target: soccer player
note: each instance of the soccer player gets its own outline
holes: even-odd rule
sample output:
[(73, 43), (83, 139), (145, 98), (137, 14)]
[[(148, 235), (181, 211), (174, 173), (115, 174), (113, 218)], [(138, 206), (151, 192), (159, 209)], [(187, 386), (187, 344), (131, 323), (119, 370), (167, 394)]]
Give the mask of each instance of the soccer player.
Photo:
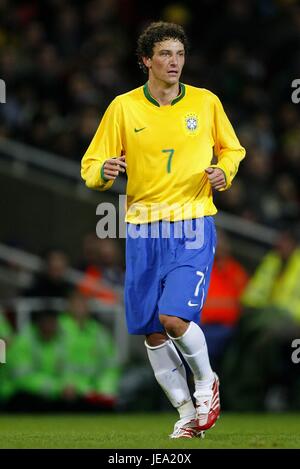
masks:
[[(218, 378), (211, 368), (204, 335), (199, 325), (201, 312), (207, 293), (216, 244), (216, 233), (213, 216), (217, 211), (212, 198), (212, 189), (221, 191), (229, 188), (246, 151), (241, 146), (217, 96), (208, 90), (186, 85), (179, 81), (184, 64), (187, 47), (187, 38), (181, 26), (163, 22), (151, 23), (139, 38), (137, 52), (140, 65), (148, 75), (147, 84), (117, 97), (110, 104), (91, 143), (82, 160), (81, 174), (88, 187), (102, 191), (110, 188), (120, 173), (127, 171), (127, 225), (125, 298), (127, 326), (130, 334), (146, 335), (145, 345), (156, 379), (179, 414), (179, 418), (170, 437), (175, 438), (204, 436), (204, 432), (215, 424), (220, 412), (219, 387)], [(178, 349), (187, 362), (194, 376), (195, 391), (192, 399), (187, 382), (185, 370)], [(189, 221), (190, 233), (181, 230)], [(217, 164), (212, 164), (213, 153)]]

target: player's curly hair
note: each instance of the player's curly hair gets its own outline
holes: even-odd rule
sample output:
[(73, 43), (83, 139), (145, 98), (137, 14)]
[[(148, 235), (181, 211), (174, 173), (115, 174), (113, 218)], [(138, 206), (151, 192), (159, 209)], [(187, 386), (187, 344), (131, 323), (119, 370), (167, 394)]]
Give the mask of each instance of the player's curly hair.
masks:
[(155, 44), (162, 41), (169, 39), (175, 39), (181, 42), (184, 46), (185, 52), (187, 52), (189, 46), (187, 37), (184, 30), (181, 26), (177, 24), (160, 21), (151, 23), (143, 32), (138, 39), (137, 46), (137, 54), (139, 67), (146, 73), (148, 73), (148, 68), (143, 64), (142, 57), (152, 58), (153, 54), (153, 49)]

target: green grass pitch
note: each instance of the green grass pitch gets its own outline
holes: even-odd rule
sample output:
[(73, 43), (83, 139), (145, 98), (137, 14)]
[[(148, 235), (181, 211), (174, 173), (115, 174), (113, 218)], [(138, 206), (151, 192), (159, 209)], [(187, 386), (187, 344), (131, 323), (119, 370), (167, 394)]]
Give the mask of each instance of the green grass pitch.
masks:
[(216, 426), (206, 433), (205, 439), (179, 440), (169, 440), (168, 435), (171, 431), (177, 414), (162, 413), (138, 414), (134, 414), (94, 415), (0, 415), (0, 448), (108, 448), (119, 449), (148, 448), (152, 449), (217, 448), (300, 448), (300, 415), (283, 413), (275, 414), (237, 414), (223, 413)]

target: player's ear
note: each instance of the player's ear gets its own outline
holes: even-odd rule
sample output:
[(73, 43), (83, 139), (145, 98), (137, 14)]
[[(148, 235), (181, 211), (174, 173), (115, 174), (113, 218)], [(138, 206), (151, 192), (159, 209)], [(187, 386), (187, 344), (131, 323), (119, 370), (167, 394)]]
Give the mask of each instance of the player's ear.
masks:
[(151, 58), (146, 57), (142, 57), (143, 63), (148, 69), (151, 67)]

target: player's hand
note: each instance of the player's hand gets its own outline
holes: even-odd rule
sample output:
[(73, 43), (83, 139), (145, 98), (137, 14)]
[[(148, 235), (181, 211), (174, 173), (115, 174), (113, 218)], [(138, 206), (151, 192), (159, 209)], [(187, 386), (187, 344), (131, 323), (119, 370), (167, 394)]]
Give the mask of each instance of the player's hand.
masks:
[(105, 161), (103, 165), (103, 174), (106, 180), (114, 180), (118, 177), (120, 172), (125, 173), (127, 165), (125, 161), (125, 156), (123, 156), (116, 158), (112, 158)]
[(219, 168), (217, 168), (209, 167), (205, 169), (208, 179), (213, 189), (219, 190), (225, 188), (226, 186), (226, 180), (224, 172)]

